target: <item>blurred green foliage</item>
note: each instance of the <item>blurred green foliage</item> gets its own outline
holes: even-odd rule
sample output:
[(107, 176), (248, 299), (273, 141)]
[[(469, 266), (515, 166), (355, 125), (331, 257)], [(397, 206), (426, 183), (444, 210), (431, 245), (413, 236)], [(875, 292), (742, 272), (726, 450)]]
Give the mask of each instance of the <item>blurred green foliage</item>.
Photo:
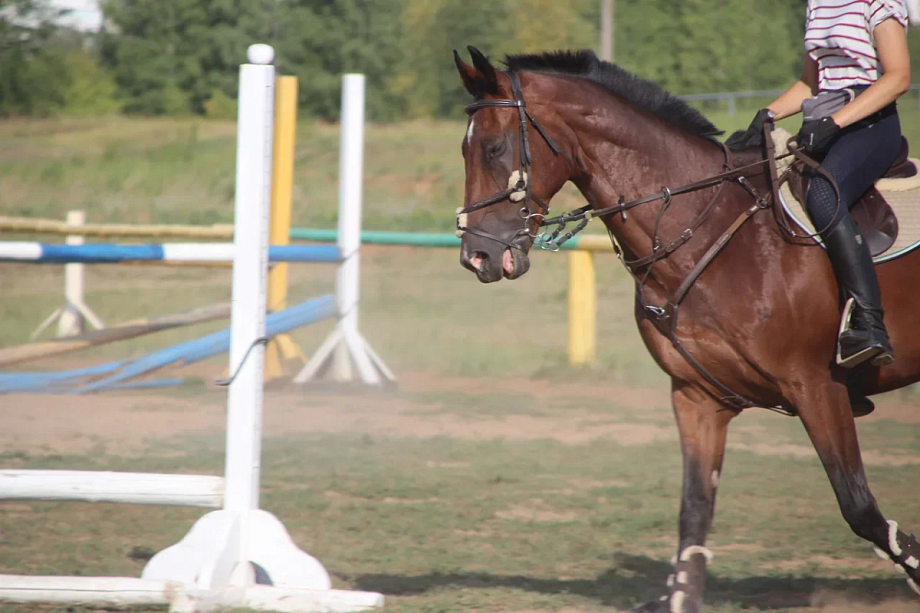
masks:
[[(456, 76), (450, 51), (473, 44), (495, 59), (511, 53), (598, 47), (599, 0), (231, 0), (102, 0), (106, 26), (101, 33), (81, 34), (61, 30), (48, 0), (0, 0), (0, 115), (103, 114), (117, 110), (150, 115), (201, 115), (225, 117), (233, 116), (238, 67), (250, 42), (261, 41), (274, 45), (279, 71), (299, 77), (301, 112), (324, 119), (336, 119), (341, 73), (360, 72), (368, 75), (368, 116), (378, 121), (425, 117), (456, 116), (466, 97)], [(624, 67), (679, 94), (782, 88), (796, 78), (801, 66), (805, 2), (801, 0), (620, 0), (616, 2), (615, 59)], [(920, 50), (912, 35), (911, 47)]]

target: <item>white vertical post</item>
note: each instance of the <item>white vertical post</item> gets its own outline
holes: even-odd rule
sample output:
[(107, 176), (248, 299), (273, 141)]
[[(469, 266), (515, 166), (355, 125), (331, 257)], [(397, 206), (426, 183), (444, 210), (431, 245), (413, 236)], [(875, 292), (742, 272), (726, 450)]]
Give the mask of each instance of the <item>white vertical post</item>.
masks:
[[(365, 80), (364, 74), (345, 74), (342, 83), (342, 107), (340, 140), (338, 222), (338, 246), (345, 260), (338, 269), (336, 294), (338, 310), (340, 315), (340, 329), (346, 337), (358, 333), (358, 310), (360, 286), (360, 242), (362, 207)], [(349, 381), (352, 377), (348, 343), (344, 342), (337, 347), (333, 364), (333, 376), (338, 381)]]
[(337, 327), (310, 359), (303, 369), (293, 380), (297, 383), (303, 383), (317, 377), (329, 366), (334, 381), (345, 382), (354, 380), (352, 366), (357, 370), (360, 380), (366, 384), (377, 385), (382, 383), (381, 374), (387, 380), (395, 383), (395, 376), (377, 355), (360, 333), (358, 325), (358, 311), (360, 288), (360, 259), (363, 175), (365, 77), (361, 74), (345, 74), (343, 78), (339, 169), (338, 244), (343, 260), (337, 271), (336, 288), (338, 319)]
[(264, 345), (254, 343), (265, 335), (266, 287), (268, 244), (268, 214), (270, 207), (275, 69), (271, 64), (273, 52), (261, 50), (264, 44), (250, 49), (249, 60), (255, 63), (241, 65), (239, 90), (232, 302), (229, 373), (236, 376), (229, 388), (226, 451), (226, 487), (225, 510), (240, 514), (258, 508)]
[(600, 55), (600, 59), (610, 62), (614, 60), (614, 38), (615, 34), (614, 30), (615, 16), (615, 0), (601, 0)]
[[(84, 302), (84, 268), (82, 263), (67, 263), (65, 267), (65, 302), (63, 306), (57, 309), (43, 321), (41, 325), (29, 336), (32, 341), (56, 321), (58, 322), (57, 337), (65, 337), (79, 334), (85, 331), (87, 321), (96, 329), (104, 329), (104, 323)], [(86, 217), (84, 211), (73, 210), (68, 212), (66, 219), (67, 225), (78, 228), (84, 225)], [(84, 240), (82, 235), (67, 235), (65, 244), (72, 245), (82, 245)]]
[[(58, 320), (58, 327), (57, 336), (62, 337), (80, 334), (85, 330), (85, 319), (79, 311), (78, 306), (84, 303), (84, 265), (79, 263), (67, 263), (65, 267), (65, 305)], [(67, 225), (77, 227), (85, 225), (85, 211), (73, 210), (67, 213), (66, 221)], [(66, 237), (66, 245), (82, 245), (84, 241), (83, 235), (71, 235)]]

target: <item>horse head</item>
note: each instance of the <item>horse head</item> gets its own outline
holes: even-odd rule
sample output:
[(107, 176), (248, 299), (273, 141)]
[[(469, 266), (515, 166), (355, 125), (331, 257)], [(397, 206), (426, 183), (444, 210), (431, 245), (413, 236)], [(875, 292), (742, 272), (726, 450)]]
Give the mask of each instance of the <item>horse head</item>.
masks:
[[(541, 221), (548, 212), (548, 203), (571, 176), (570, 159), (549, 133), (558, 127), (556, 114), (543, 112), (547, 107), (544, 101), (552, 99), (551, 83), (529, 73), (524, 83), (516, 73), (497, 71), (483, 54), (473, 47), (468, 47), (473, 65), (466, 64), (455, 50), (455, 61), (465, 88), (475, 101), (465, 107), (470, 117), (462, 148), (465, 165), (465, 185), (464, 206), (458, 210), (457, 225), (462, 238), (461, 264), (476, 274), (482, 283), (519, 278), (529, 269), (529, 253)], [(532, 114), (536, 109), (539, 119)]]

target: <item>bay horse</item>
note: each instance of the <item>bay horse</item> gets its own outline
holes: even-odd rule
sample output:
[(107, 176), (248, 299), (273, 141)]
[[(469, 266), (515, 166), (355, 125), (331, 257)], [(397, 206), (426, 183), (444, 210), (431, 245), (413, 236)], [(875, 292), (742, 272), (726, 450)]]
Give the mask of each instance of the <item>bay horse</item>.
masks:
[(895, 362), (881, 367), (865, 364), (851, 372), (837, 366), (834, 359), (841, 302), (829, 260), (820, 248), (792, 244), (769, 212), (771, 174), (763, 161), (734, 172), (744, 160), (763, 160), (762, 151), (735, 158), (716, 139), (717, 129), (697, 111), (659, 87), (585, 51), (508, 56), (505, 71), (496, 70), (481, 52), (470, 46), (472, 66), (453, 53), (464, 87), (475, 99), (467, 108), (470, 119), (462, 144), (466, 172), (464, 206), (458, 213), (458, 233), (462, 234), (461, 263), (485, 283), (521, 277), (529, 268), (528, 254), (554, 195), (570, 180), (589, 203), (570, 217), (586, 224), (599, 209), (609, 213), (601, 217), (637, 286), (635, 316), (643, 342), (659, 366), (670, 376), (673, 409), (679, 430), (683, 461), (683, 479), (678, 548), (665, 596), (642, 606), (642, 610), (694, 613), (702, 608), (706, 565), (713, 554), (704, 546), (713, 516), (729, 422), (748, 407), (771, 407), (800, 418), (827, 472), (843, 516), (854, 532), (906, 573), (910, 586), (920, 594), (920, 543), (882, 515), (866, 481), (853, 414), (865, 410), (866, 396), (899, 388), (920, 380), (920, 309), (917, 305), (920, 249), (877, 267)]

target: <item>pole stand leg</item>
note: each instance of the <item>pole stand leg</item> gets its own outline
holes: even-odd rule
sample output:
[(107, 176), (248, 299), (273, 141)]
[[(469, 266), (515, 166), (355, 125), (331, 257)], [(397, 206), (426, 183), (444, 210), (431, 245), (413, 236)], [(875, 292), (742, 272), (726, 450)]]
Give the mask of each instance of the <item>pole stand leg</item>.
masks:
[[(297, 547), (279, 520), (264, 510), (255, 509), (245, 513), (236, 513), (225, 510), (214, 511), (200, 518), (180, 542), (156, 554), (145, 567), (142, 574), (142, 579), (178, 581), (201, 590), (212, 590), (255, 583), (303, 589), (326, 590), (331, 588), (330, 577), (320, 562)], [(239, 545), (248, 541), (250, 550), (245, 556), (253, 566), (238, 569)]]
[(294, 383), (303, 384), (321, 379), (324, 374), (331, 373), (333, 381), (344, 383), (349, 383), (358, 380), (364, 384), (376, 386), (394, 386), (398, 383), (394, 374), (374, 351), (358, 331), (344, 331), (337, 327), (325, 340), (303, 368), (293, 379)]

